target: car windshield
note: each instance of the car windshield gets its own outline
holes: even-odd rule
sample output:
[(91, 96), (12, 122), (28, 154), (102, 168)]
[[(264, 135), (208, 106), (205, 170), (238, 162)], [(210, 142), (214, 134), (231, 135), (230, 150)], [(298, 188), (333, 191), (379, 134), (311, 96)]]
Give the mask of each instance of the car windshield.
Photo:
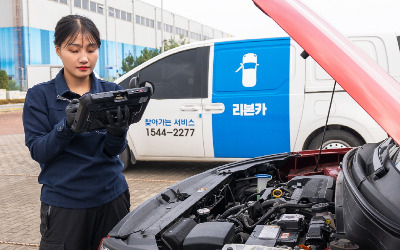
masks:
[(243, 67), (245, 68), (243, 69), (255, 69), (256, 67), (256, 63), (245, 63)]

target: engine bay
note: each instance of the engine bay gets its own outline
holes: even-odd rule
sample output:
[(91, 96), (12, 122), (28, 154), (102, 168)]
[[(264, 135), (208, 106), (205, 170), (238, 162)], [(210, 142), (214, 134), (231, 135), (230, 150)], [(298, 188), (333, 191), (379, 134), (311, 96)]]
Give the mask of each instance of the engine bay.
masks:
[[(326, 249), (331, 234), (336, 230), (334, 221), (335, 207), (334, 201), (335, 181), (333, 177), (321, 175), (313, 176), (297, 176), (285, 183), (275, 178), (269, 181), (264, 189), (258, 192), (257, 187), (257, 177), (246, 177), (235, 180), (234, 185), (227, 183), (223, 185), (212, 195), (198, 202), (189, 217), (179, 221), (166, 231), (170, 233), (163, 234), (162, 240), (173, 249), (179, 249), (180, 241), (174, 241), (175, 235), (171, 232), (182, 233), (182, 227), (186, 231), (191, 228), (183, 243), (183, 249), (215, 249), (222, 248), (227, 244), (235, 244), (256, 245), (270, 247), (294, 247), (298, 245), (311, 245), (318, 249)], [(234, 246), (226, 246), (237, 250)]]
[(400, 187), (400, 171), (397, 167), (400, 149), (391, 138), (380, 143), (366, 144), (358, 148), (324, 150), (323, 155), (316, 151), (308, 151), (271, 155), (228, 164), (210, 170), (191, 177), (170, 187), (142, 204), (122, 220), (109, 234), (109, 238), (103, 241), (104, 249), (140, 249), (201, 250), (222, 249), (226, 250), (321, 249), (398, 249), (400, 245), (400, 195), (397, 191)]
[[(180, 218), (177, 222), (160, 234), (160, 238), (167, 249), (254, 249), (249, 247), (265, 247), (269, 249), (325, 249), (329, 246), (338, 245), (357, 246), (349, 241), (344, 241), (334, 236), (336, 231), (335, 218), (335, 197), (336, 175), (331, 176), (323, 175), (324, 171), (310, 171), (312, 175), (305, 176), (294, 174), (298, 172), (303, 172), (307, 169), (291, 171), (287, 169), (286, 164), (297, 164), (297, 162), (270, 162), (242, 171), (237, 172), (224, 183), (215, 188), (213, 192), (198, 201), (184, 217)], [(339, 162), (328, 164), (330, 168), (338, 168)], [(301, 165), (304, 166), (304, 161), (314, 161), (303, 157)], [(259, 182), (263, 182), (264, 186), (260, 188)], [(267, 181), (263, 180), (260, 176), (267, 177)], [(287, 176), (291, 176), (290, 181)]]

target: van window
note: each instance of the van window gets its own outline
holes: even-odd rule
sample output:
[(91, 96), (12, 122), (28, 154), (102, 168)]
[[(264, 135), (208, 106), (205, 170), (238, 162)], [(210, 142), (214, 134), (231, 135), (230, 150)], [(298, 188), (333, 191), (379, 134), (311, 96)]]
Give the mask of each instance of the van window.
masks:
[[(381, 38), (372, 36), (366, 37), (358, 37), (354, 36), (348, 38), (371, 59), (378, 64), (381, 68), (387, 72), (389, 72), (389, 68), (388, 59), (386, 52), (385, 43)], [(306, 76), (306, 92), (332, 91), (334, 81), (332, 78), (313, 58), (307, 60), (307, 66), (306, 66), (309, 70)], [(338, 91), (342, 91), (344, 89), (339, 86), (335, 89)]]
[(201, 48), (192, 49), (176, 53), (156, 61), (138, 72), (136, 72), (130, 77), (119, 84), (124, 88), (129, 88), (129, 81), (134, 76), (139, 77), (139, 82), (149, 81), (154, 84), (155, 92), (151, 99), (178, 99), (201, 98), (207, 98), (207, 90), (209, 47), (199, 47)]
[(152, 98), (155, 99), (175, 99), (198, 98), (205, 97), (201, 94), (207, 94), (206, 90), (202, 91), (202, 85), (207, 85), (208, 61), (204, 59), (208, 57), (208, 53), (204, 53), (204, 48), (198, 48), (177, 53), (164, 58), (142, 69), (139, 73), (139, 82), (148, 81), (153, 83), (155, 88), (155, 92)]

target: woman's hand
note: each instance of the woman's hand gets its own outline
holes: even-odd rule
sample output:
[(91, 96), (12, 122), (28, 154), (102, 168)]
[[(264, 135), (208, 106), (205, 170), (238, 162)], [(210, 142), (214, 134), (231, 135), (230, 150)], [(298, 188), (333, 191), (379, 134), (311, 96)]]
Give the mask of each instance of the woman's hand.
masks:
[(66, 114), (66, 124), (68, 128), (72, 128), (71, 127), (75, 119), (76, 114), (79, 106), (79, 100), (77, 99), (73, 99), (68, 105), (65, 110)]
[(127, 129), (129, 126), (129, 119), (130, 117), (129, 108), (125, 105), (122, 112), (120, 105), (116, 110), (116, 116), (112, 116), (114, 112), (106, 111), (106, 116), (108, 121), (108, 125), (106, 126), (107, 132), (111, 135), (119, 137), (122, 137), (125, 133)]

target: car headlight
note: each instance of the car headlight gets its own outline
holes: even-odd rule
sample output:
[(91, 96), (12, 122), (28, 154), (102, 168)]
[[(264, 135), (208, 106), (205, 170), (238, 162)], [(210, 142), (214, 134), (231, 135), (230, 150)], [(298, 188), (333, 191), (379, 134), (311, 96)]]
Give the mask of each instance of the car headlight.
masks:
[(105, 246), (103, 245), (105, 244), (102, 244), (100, 245), (98, 250), (111, 250), (111, 249)]
[(111, 249), (104, 245), (103, 242), (106, 238), (109, 238), (108, 234), (107, 237), (102, 238), (100, 242), (98, 250), (111, 250)]

